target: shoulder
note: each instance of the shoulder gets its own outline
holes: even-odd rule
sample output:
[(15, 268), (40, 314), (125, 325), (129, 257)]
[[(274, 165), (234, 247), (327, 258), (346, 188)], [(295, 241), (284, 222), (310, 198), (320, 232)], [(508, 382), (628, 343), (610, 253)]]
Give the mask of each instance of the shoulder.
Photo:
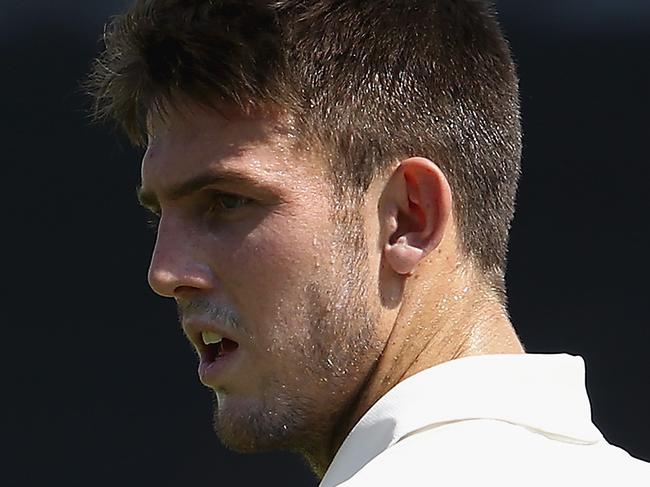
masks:
[(622, 485), (637, 487), (650, 485), (650, 465), (630, 457), (625, 451), (610, 445), (605, 441), (592, 445), (580, 445), (549, 438), (540, 433), (502, 421), (486, 420), (472, 420), (451, 423), (415, 433), (403, 439), (377, 456), (340, 487), (382, 486), (437, 487), (457, 487), (473, 485), (508, 487), (517, 485), (565, 487), (579, 485), (601, 486)]

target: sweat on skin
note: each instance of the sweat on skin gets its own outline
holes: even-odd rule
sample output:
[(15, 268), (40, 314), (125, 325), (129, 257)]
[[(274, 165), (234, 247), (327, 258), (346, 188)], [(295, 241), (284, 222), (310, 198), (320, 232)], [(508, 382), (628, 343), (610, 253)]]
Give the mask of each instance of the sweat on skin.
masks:
[[(342, 213), (333, 197), (324, 158), (316, 152), (294, 152), (287, 140), (273, 132), (278, 120), (247, 116), (225, 118), (215, 110), (193, 105), (155, 122), (142, 165), (141, 201), (160, 217), (149, 275), (150, 286), (160, 295), (176, 299), (184, 331), (200, 352), (204, 349), (199, 329), (219, 331), (238, 345), (214, 372), (203, 363), (201, 380), (215, 392), (215, 427), (223, 443), (238, 451), (289, 450), (303, 454), (321, 477), (350, 429), (374, 403), (398, 382), (426, 368), (455, 358), (478, 354), (523, 352), (498, 295), (480, 279), (470, 260), (459, 251), (452, 193), (445, 175), (431, 159), (415, 156), (398, 161), (375, 179), (359, 205)], [(227, 328), (214, 317), (235, 316)]]

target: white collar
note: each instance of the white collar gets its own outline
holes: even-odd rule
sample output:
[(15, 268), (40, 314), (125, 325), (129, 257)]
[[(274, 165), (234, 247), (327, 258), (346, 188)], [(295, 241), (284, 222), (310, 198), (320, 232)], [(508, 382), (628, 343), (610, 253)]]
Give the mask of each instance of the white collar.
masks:
[(453, 360), (422, 371), (399, 383), (373, 405), (351, 431), (339, 449), (319, 487), (335, 486), (351, 477), (374, 457), (408, 435), (436, 424), (469, 419), (495, 419), (526, 426), (575, 443), (588, 444), (595, 443), (603, 437), (591, 421), (591, 409), (585, 387), (584, 362), (581, 357), (567, 355), (518, 354), (472, 356)]

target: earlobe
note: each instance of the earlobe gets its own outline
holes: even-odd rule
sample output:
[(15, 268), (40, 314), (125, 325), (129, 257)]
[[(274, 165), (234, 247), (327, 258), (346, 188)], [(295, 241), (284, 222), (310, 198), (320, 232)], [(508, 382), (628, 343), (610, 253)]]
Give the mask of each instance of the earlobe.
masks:
[(388, 265), (397, 273), (403, 275), (410, 275), (417, 264), (423, 258), (423, 253), (422, 249), (409, 244), (406, 236), (401, 236), (395, 243), (386, 245), (385, 254)]
[(402, 275), (410, 275), (421, 260), (441, 243), (451, 214), (451, 193), (447, 179), (437, 165), (428, 159), (420, 158), (410, 158), (405, 160), (396, 168), (388, 182), (382, 200), (385, 234), (384, 254), (386, 262), (395, 273)]

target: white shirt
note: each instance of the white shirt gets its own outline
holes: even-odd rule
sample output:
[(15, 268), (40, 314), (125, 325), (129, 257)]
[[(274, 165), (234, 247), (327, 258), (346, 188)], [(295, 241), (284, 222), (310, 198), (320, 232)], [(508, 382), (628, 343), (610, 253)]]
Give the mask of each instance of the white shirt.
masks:
[(359, 421), (342, 444), (318, 487), (372, 487), (527, 486), (563, 487), (567, 486), (650, 487), (650, 464), (634, 458), (623, 450), (608, 443), (591, 420), (590, 404), (585, 387), (583, 358), (563, 354), (553, 355), (520, 354), (475, 356), (450, 361), (423, 371), (399, 383), (377, 402)]

